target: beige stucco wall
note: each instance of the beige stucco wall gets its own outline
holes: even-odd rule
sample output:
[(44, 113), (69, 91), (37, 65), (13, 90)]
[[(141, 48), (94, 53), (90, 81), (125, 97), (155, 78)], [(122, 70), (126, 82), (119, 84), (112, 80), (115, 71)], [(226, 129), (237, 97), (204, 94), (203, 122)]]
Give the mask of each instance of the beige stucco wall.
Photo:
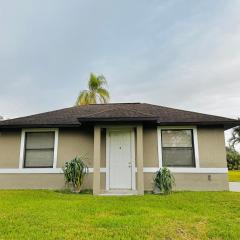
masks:
[(226, 168), (227, 166), (225, 147), (224, 132), (223, 128), (198, 128), (198, 139), (199, 151), (200, 167), (211, 168)]
[(18, 168), (19, 166), (20, 146), (21, 136), (21, 132), (19, 129), (18, 131), (14, 130), (2, 130), (0, 133), (0, 168)]
[[(62, 167), (66, 161), (69, 161), (77, 155), (85, 155), (88, 159), (87, 163), (91, 168), (93, 165), (93, 131), (89, 129), (74, 129), (70, 130), (60, 129), (59, 132), (58, 158), (57, 167)], [(226, 167), (226, 158), (224, 136), (224, 130), (220, 128), (209, 129), (211, 128), (198, 128), (198, 141), (199, 147), (200, 167)], [(19, 162), (21, 131), (11, 131), (1, 131), (0, 138), (0, 168), (18, 168)], [(157, 133), (156, 128), (144, 128), (143, 135), (143, 143), (144, 167), (158, 167), (157, 138)], [(101, 167), (106, 167), (106, 136), (104, 130), (101, 137)]]
[[(199, 153), (200, 167), (209, 168), (225, 168), (227, 167), (225, 147), (224, 132), (224, 128), (198, 128), (198, 147)], [(151, 128), (144, 128), (143, 143), (144, 167), (159, 167), (158, 161), (157, 140), (157, 129), (153, 127)]]
[(101, 190), (105, 190), (106, 188), (106, 173), (100, 173), (100, 188)]
[(58, 151), (58, 156), (57, 167), (61, 168), (62, 166), (63, 168), (65, 161), (69, 161), (78, 155), (81, 155), (86, 157), (86, 162), (89, 167), (93, 167), (93, 131), (90, 129), (79, 129), (75, 128), (77, 129), (61, 129), (59, 130)]
[[(47, 173), (41, 174), (24, 174), (20, 173), (22, 174), (0, 174), (0, 189), (61, 189), (65, 188), (65, 185), (64, 178), (63, 174), (45, 174)], [(84, 180), (83, 184), (82, 189), (92, 189), (92, 174), (90, 173)]]
[(158, 167), (159, 165), (158, 158), (157, 133), (157, 128), (155, 127), (145, 127), (143, 130), (143, 166), (146, 167)]
[(64, 188), (64, 181), (63, 174), (24, 174), (20, 173), (22, 174), (0, 174), (0, 188), (3, 189), (60, 189)]
[[(93, 130), (89, 129), (79, 129), (60, 129), (59, 132), (58, 158), (57, 167), (62, 168), (65, 162), (70, 160), (78, 155), (84, 155), (88, 158), (87, 163), (89, 167), (93, 168)], [(198, 128), (198, 139), (200, 163), (200, 167), (215, 168), (226, 168), (226, 161), (224, 137), (224, 131), (220, 128)], [(0, 174), (0, 188), (62, 188), (64, 184), (63, 174)], [(176, 181), (176, 190), (228, 190), (228, 182), (226, 174), (210, 174), (212, 177), (211, 181), (208, 180), (208, 174), (188, 174), (181, 173), (175, 174)], [(1, 131), (0, 138), (0, 168), (18, 168), (19, 162), (21, 131)], [(145, 127), (143, 130), (143, 167), (158, 167), (157, 134), (157, 127)], [(101, 167), (106, 167), (106, 137), (105, 130), (102, 130), (101, 139)], [(144, 173), (144, 190), (151, 190), (153, 186), (153, 173)], [(85, 181), (83, 188), (92, 188), (92, 184), (93, 174), (89, 174)], [(102, 190), (106, 188), (106, 178), (105, 173), (101, 173), (100, 180), (100, 186)]]
[[(219, 174), (187, 173), (174, 173), (175, 183), (174, 190), (197, 191), (222, 191), (229, 190), (228, 178), (227, 174)], [(154, 187), (153, 179), (155, 174), (151, 173), (144, 173), (144, 187), (145, 191), (152, 191)], [(209, 175), (211, 179), (210, 181), (209, 179)]]

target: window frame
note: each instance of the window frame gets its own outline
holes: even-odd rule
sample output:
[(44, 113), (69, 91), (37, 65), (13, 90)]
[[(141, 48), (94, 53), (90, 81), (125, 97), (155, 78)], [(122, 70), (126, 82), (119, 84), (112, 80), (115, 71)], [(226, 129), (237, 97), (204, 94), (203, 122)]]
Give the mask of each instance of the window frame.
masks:
[(181, 171), (182, 170), (200, 168), (199, 163), (199, 159), (198, 142), (197, 127), (195, 126), (159, 126), (157, 130), (158, 134), (158, 152), (159, 164), (159, 168), (162, 168), (163, 166), (163, 162), (162, 139), (162, 130), (192, 130), (192, 139), (193, 143), (192, 145), (195, 163), (195, 166), (188, 166), (190, 167), (184, 166), (174, 166), (168, 167), (169, 169), (176, 170), (176, 169)]
[[(43, 128), (37, 129), (33, 128), (35, 129), (22, 129), (21, 138), (20, 155), (19, 164), (19, 168), (22, 169), (55, 169), (57, 165), (57, 160), (58, 142), (59, 129), (55, 128)], [(38, 133), (45, 132), (54, 132), (54, 141), (53, 160), (53, 166), (51, 167), (40, 166), (32, 167), (25, 167), (25, 153), (26, 137), (26, 133), (30, 133), (32, 132), (40, 132)]]

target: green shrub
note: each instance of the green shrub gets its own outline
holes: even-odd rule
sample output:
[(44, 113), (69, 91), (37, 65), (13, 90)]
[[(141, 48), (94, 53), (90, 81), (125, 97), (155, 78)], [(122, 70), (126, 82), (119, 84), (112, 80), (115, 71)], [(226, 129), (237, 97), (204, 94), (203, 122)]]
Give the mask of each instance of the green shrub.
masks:
[(175, 180), (173, 175), (168, 168), (164, 167), (165, 168), (160, 168), (156, 173), (155, 178), (154, 176), (154, 181), (155, 187), (161, 192), (159, 193), (167, 194), (171, 193), (173, 185), (175, 184)]
[(85, 176), (87, 175), (88, 171), (88, 167), (84, 162), (85, 158), (81, 156), (77, 156), (77, 157), (70, 161), (71, 162), (66, 162), (64, 167), (63, 168), (64, 176), (66, 185), (70, 188), (72, 192), (78, 193), (81, 191), (81, 187)]
[(228, 147), (226, 148), (227, 156), (227, 165), (229, 170), (240, 170), (240, 154), (233, 148)]

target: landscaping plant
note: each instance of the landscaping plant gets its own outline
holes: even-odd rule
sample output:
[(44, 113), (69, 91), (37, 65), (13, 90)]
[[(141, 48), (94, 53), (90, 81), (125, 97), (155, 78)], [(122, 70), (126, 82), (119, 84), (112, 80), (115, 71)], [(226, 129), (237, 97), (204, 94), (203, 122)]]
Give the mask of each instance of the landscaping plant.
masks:
[(173, 175), (168, 168), (164, 167), (165, 168), (160, 168), (156, 173), (155, 178), (154, 176), (154, 181), (155, 187), (161, 192), (159, 193), (167, 194), (171, 193), (174, 183), (175, 185), (175, 180)]
[(66, 162), (64, 167), (63, 170), (66, 184), (72, 191), (73, 192), (78, 193), (81, 191), (81, 187), (85, 176), (87, 175), (88, 171), (88, 167), (84, 162), (85, 158), (81, 156), (78, 156), (69, 162)]

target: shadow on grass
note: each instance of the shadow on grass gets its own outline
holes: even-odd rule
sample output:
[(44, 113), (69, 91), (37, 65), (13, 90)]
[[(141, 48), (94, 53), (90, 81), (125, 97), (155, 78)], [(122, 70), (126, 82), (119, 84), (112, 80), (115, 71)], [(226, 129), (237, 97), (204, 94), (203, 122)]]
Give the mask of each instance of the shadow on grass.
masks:
[(72, 192), (70, 189), (66, 188), (65, 189), (61, 189), (53, 191), (55, 192), (63, 194), (68, 194), (77, 195), (86, 194), (90, 195), (88, 194), (92, 195), (93, 193), (94, 192), (90, 189), (85, 189), (80, 191), (82, 192), (78, 193)]

